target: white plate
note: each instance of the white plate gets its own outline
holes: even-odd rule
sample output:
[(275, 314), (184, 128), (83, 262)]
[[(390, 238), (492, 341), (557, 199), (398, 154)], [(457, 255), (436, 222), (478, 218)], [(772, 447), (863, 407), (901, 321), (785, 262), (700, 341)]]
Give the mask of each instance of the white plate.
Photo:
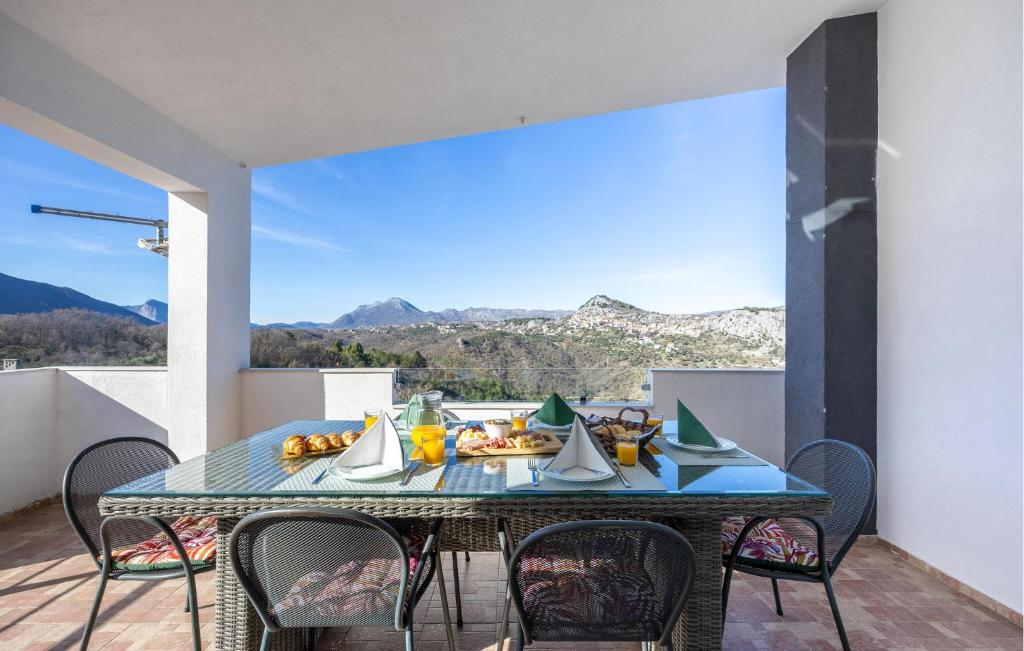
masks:
[(720, 443), (720, 447), (710, 447), (681, 443), (675, 439), (664, 436), (657, 441), (659, 442), (664, 441), (675, 447), (691, 451), (705, 453), (715, 453), (731, 451), (737, 448), (737, 444), (731, 440), (723, 437), (716, 437)]
[(553, 431), (569, 431), (573, 428), (573, 423), (563, 426), (559, 426), (549, 425), (540, 421), (535, 418), (529, 418), (527, 426), (528, 431), (537, 429)]
[(595, 471), (577, 466), (562, 470), (555, 470), (539, 469), (539, 472), (554, 479), (571, 482), (591, 482), (600, 481), (614, 477), (615, 473), (610, 471), (604, 472)]
[(387, 466), (383, 464), (373, 464), (373, 465), (350, 467), (332, 465), (329, 469), (330, 473), (352, 481), (367, 481), (391, 476), (403, 472), (405, 468), (398, 469), (393, 466)]

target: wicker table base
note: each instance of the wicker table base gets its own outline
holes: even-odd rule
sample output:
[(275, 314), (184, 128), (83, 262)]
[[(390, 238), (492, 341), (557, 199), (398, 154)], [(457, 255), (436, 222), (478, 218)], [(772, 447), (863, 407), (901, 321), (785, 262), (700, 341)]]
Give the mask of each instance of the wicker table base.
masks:
[[(333, 506), (356, 509), (381, 518), (427, 521), (442, 516), (446, 521), (441, 548), (447, 551), (497, 551), (496, 518), (507, 517), (517, 538), (548, 524), (579, 519), (676, 519), (697, 553), (697, 570), (693, 590), (683, 615), (673, 634), (676, 649), (720, 649), (722, 641), (721, 606), (721, 556), (720, 525), (723, 516), (754, 513), (779, 517), (827, 514), (832, 506), (828, 497), (704, 497), (700, 496), (654, 497), (639, 495), (612, 495), (604, 496), (534, 496), (509, 499), (480, 498), (366, 497), (277, 497), (273, 496), (201, 498), (175, 497), (104, 496), (99, 504), (104, 515), (120, 514), (149, 515), (168, 519), (187, 514), (213, 515), (219, 518), (218, 548), (227, 550), (227, 539), (237, 520), (252, 512), (275, 507)], [(249, 604), (226, 559), (221, 558), (216, 571), (216, 649), (235, 651), (258, 648), (263, 626)], [(276, 635), (272, 646), (282, 649), (303, 649), (302, 632)]]

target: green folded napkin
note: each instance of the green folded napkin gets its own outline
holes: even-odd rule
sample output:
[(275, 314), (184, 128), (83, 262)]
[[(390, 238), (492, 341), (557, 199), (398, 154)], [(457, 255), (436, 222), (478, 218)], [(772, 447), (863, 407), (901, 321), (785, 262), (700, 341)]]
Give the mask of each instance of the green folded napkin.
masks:
[(560, 395), (556, 393), (552, 393), (535, 415), (535, 418), (543, 423), (558, 427), (573, 424), (576, 414), (573, 409), (564, 401)]
[(696, 416), (679, 400), (677, 400), (678, 438), (680, 443), (710, 447), (719, 447), (719, 442)]

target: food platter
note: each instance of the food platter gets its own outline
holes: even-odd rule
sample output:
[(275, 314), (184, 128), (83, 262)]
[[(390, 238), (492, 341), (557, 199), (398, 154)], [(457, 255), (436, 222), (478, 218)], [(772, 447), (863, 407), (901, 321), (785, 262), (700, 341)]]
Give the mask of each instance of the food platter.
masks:
[(346, 451), (364, 432), (348, 430), (343, 433), (331, 432), (324, 434), (315, 433), (306, 435), (293, 435), (286, 438), (282, 445), (276, 448), (280, 454), (282, 460), (287, 461), (336, 454)]
[(549, 432), (526, 432), (522, 434), (513, 434), (506, 437), (488, 437), (480, 426), (469, 426), (456, 429), (456, 454), (460, 457), (479, 457), (548, 454), (556, 453), (564, 446), (555, 435)]
[[(628, 408), (623, 408), (619, 413), (618, 417), (603, 417), (592, 415), (586, 419), (586, 425), (606, 450), (610, 453), (615, 453), (615, 441), (617, 436), (629, 436), (635, 439), (641, 447), (650, 442), (652, 438), (660, 432), (662, 426), (660, 423), (652, 426), (647, 424), (648, 412), (642, 409)], [(623, 415), (626, 410), (642, 413), (643, 421), (634, 421), (623, 419)]]

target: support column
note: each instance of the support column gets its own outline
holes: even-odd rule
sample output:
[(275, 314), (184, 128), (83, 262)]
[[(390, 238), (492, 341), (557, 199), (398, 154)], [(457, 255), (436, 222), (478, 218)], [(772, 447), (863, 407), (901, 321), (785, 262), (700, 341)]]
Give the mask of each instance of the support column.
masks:
[(875, 181), (877, 137), (877, 15), (872, 13), (825, 21), (787, 59), (787, 153), (786, 386), (786, 458), (806, 442), (826, 437), (850, 441), (876, 457), (877, 222)]
[(168, 272), (168, 370), (169, 446), (184, 460), (237, 440), (241, 435), (241, 391), (239, 369), (249, 366), (250, 171), (239, 168), (236, 173), (227, 175), (205, 192), (169, 193), (170, 250)]

